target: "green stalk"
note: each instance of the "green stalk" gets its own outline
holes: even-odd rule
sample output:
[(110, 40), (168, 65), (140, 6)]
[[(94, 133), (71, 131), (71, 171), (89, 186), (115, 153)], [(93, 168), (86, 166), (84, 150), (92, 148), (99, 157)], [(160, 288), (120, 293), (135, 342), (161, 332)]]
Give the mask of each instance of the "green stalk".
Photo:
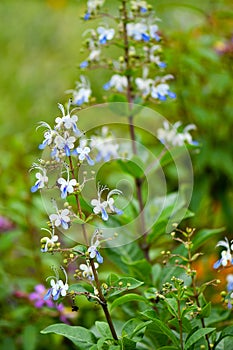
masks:
[[(94, 261), (93, 259), (90, 259), (90, 262), (93, 273), (96, 286), (96, 287), (98, 291), (99, 303), (101, 306), (105, 315), (106, 319), (113, 337), (113, 339), (118, 340), (118, 339), (112, 320), (111, 316), (109, 312), (107, 302), (102, 292), (101, 286), (95, 266)], [(79, 197), (80, 196), (76, 193), (75, 195), (78, 213), (80, 217), (81, 219), (82, 217), (82, 211), (80, 202)], [(70, 155), (69, 158), (69, 163), (72, 176), (75, 180), (75, 174), (72, 159)], [(86, 229), (85, 224), (82, 224), (82, 230), (84, 238), (86, 245), (88, 245), (88, 241)]]
[[(122, 0), (123, 29), (124, 51), (124, 60), (126, 67), (127, 89), (126, 95), (129, 106), (130, 111), (132, 111), (133, 99), (133, 87), (132, 87), (130, 71), (131, 70), (129, 54), (129, 43), (127, 31), (128, 16), (127, 9), (127, 0)], [(149, 261), (149, 246), (147, 242), (147, 234), (146, 230), (145, 217), (143, 211), (144, 207), (142, 191), (142, 186), (143, 182), (141, 178), (135, 177), (135, 182), (137, 197), (139, 205), (140, 217), (140, 226), (142, 237), (141, 247), (144, 253), (146, 259)], [(132, 150), (134, 155), (137, 155), (138, 153), (136, 145), (136, 138), (135, 129), (133, 121), (133, 115), (131, 114), (128, 118), (129, 127), (130, 135), (132, 143)]]

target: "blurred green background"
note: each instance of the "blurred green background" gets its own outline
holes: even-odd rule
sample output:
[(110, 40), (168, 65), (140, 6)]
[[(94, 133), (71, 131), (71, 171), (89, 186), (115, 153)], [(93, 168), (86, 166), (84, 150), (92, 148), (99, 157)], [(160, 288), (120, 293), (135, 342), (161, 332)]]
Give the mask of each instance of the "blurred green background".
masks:
[[(80, 56), (81, 34), (90, 23), (83, 24), (80, 18), (85, 8), (85, 1), (65, 0), (0, 0), (0, 45), (1, 49), (0, 68), (0, 130), (2, 154), (0, 164), (1, 185), (0, 190), (0, 216), (10, 220), (9, 228), (2, 226), (0, 236), (0, 305), (1, 309), (0, 330), (0, 348), (10, 350), (19, 349), (28, 350), (52, 348), (56, 346), (60, 349), (71, 349), (72, 345), (57, 337), (40, 335), (39, 330), (52, 323), (58, 321), (60, 314), (56, 311), (45, 310), (41, 312), (28, 301), (27, 293), (32, 292), (35, 285), (42, 283), (52, 262), (49, 257), (42, 256), (39, 248), (40, 228), (47, 220), (39, 195), (31, 196), (30, 189), (33, 181), (28, 172), (31, 165), (40, 155), (38, 145), (41, 140), (41, 133), (34, 131), (39, 120), (51, 122), (58, 113), (57, 103), (68, 101), (64, 91), (73, 87), (79, 76), (77, 65), (86, 57)], [(230, 238), (233, 208), (233, 164), (232, 160), (233, 150), (232, 73), (233, 39), (232, 24), (233, 20), (231, 0), (201, 1), (159, 0), (155, 2), (157, 15), (162, 19), (160, 26), (164, 39), (164, 54), (168, 67), (168, 72), (174, 74), (175, 79), (171, 86), (177, 94), (176, 102), (161, 104), (155, 108), (171, 121), (182, 120), (183, 124), (193, 123), (197, 125), (196, 139), (200, 142), (200, 153), (192, 155), (195, 180), (195, 184), (191, 208), (196, 214), (190, 223), (198, 228), (207, 227), (212, 228), (225, 226)], [(73, 323), (91, 325), (91, 315), (86, 318), (84, 310)], [(101, 83), (97, 78), (94, 89), (101, 99)], [(115, 6), (116, 2), (112, 0), (109, 4)]]

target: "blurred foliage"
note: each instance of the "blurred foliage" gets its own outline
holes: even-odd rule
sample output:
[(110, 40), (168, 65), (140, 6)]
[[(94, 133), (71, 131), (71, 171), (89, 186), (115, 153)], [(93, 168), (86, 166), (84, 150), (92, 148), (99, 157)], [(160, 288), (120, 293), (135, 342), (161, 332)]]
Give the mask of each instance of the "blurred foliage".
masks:
[[(15, 292), (31, 293), (37, 283), (42, 283), (52, 261), (47, 257), (42, 260), (39, 248), (40, 233), (38, 228), (42, 226), (47, 219), (39, 196), (32, 197), (29, 191), (31, 182), (28, 171), (32, 163), (40, 154), (37, 148), (41, 135), (35, 133), (36, 123), (41, 120), (51, 121), (57, 113), (57, 103), (67, 100), (64, 91), (74, 86), (74, 81), (78, 79), (77, 64), (84, 58), (79, 53), (81, 33), (86, 25), (79, 20), (84, 11), (84, 1), (46, 0), (31, 1), (15, 0), (0, 0), (0, 44), (2, 53), (0, 63), (1, 76), (0, 87), (0, 132), (2, 153), (0, 167), (1, 184), (0, 191), (0, 214), (10, 219), (15, 227), (9, 231), (0, 233), (0, 252), (1, 256), (0, 269), (1, 282), (0, 287), (1, 321), (0, 346), (2, 350), (22, 349), (27, 350), (52, 348), (67, 349), (72, 347), (56, 336), (44, 337), (38, 331), (58, 318), (57, 314), (42, 313), (25, 299), (16, 296)], [(191, 208), (197, 214), (192, 220), (197, 227), (221, 227), (231, 228), (233, 194), (232, 187), (233, 178), (232, 149), (233, 112), (231, 106), (232, 74), (232, 25), (231, 0), (204, 1), (158, 0), (156, 4), (158, 18), (162, 18), (161, 27), (166, 49), (164, 53), (171, 73), (175, 75), (174, 88), (178, 96), (176, 102), (156, 106), (157, 110), (171, 121), (182, 120), (184, 124), (193, 123), (197, 125), (197, 137), (201, 145), (200, 153), (193, 156), (195, 183)], [(83, 300), (83, 309), (74, 323), (89, 327), (93, 323), (91, 317), (86, 317), (88, 308)], [(95, 90), (101, 98), (99, 77), (104, 72), (97, 72)], [(31, 341), (24, 341), (29, 337)]]

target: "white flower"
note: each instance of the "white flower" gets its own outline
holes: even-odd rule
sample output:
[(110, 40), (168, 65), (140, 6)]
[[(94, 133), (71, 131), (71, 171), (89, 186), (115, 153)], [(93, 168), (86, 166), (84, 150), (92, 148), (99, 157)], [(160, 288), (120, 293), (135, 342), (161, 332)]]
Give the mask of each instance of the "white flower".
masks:
[(61, 193), (61, 198), (63, 199), (67, 197), (68, 193), (70, 193), (69, 194), (74, 192), (74, 188), (77, 184), (77, 183), (76, 179), (66, 180), (63, 178), (59, 178), (57, 181), (57, 182), (59, 185)]
[(142, 22), (135, 23), (131, 22), (132, 23), (127, 23), (127, 32), (128, 36), (133, 38), (134, 40), (139, 41), (144, 40), (142, 41), (148, 42), (150, 39), (150, 37), (148, 33), (148, 29), (147, 24), (146, 24)]
[[(59, 299), (60, 295), (64, 297), (66, 295), (69, 288), (68, 284), (67, 283), (67, 274), (64, 268), (61, 265), (61, 268), (65, 275), (66, 279), (65, 283), (60, 279), (59, 278), (58, 273), (55, 269), (56, 275), (57, 276), (54, 276), (53, 275), (54, 279), (52, 278), (50, 282), (51, 287), (48, 291), (44, 297), (44, 301), (45, 300), (49, 299), (52, 295), (53, 300), (55, 301)], [(49, 278), (51, 278), (50, 276)]]
[(115, 207), (114, 203), (114, 199), (111, 197), (114, 195), (122, 195), (122, 192), (119, 190), (115, 189), (113, 190), (112, 190), (108, 193), (107, 198), (107, 203), (112, 213), (117, 213), (115, 214), (121, 215), (123, 213), (122, 210), (121, 210), (116, 207)]
[(79, 106), (85, 103), (88, 103), (91, 95), (92, 94), (92, 90), (91, 90), (89, 81), (85, 76), (81, 75), (80, 78), (80, 82), (76, 82), (76, 89), (72, 90), (68, 90), (67, 93), (71, 93), (70, 92), (73, 94), (73, 101), (72, 103)]
[(233, 264), (233, 257), (231, 251), (233, 251), (233, 239), (230, 244), (227, 238), (225, 238), (225, 241), (219, 241), (216, 246), (221, 246), (225, 248), (227, 250), (223, 250), (221, 253), (221, 258), (215, 263), (213, 267), (216, 269), (220, 267), (221, 265), (224, 267), (228, 265), (228, 263)]
[(157, 25), (155, 24), (151, 24), (153, 25), (149, 25), (149, 33), (151, 37), (152, 38), (156, 40), (156, 41), (160, 41), (160, 36), (158, 35), (158, 31), (159, 29)]
[(113, 195), (117, 195), (122, 194), (122, 192), (116, 189), (110, 191), (107, 196), (107, 200), (105, 201), (101, 201), (101, 196), (104, 191), (109, 189), (105, 186), (99, 186), (98, 191), (98, 198), (96, 199), (92, 199), (91, 201), (91, 205), (94, 207), (93, 210), (94, 213), (97, 214), (101, 213), (102, 219), (105, 221), (107, 221), (109, 217), (106, 209), (109, 208), (111, 212), (120, 215), (122, 214), (122, 211), (115, 207), (114, 204), (114, 199), (110, 197)]
[(120, 92), (124, 91), (127, 88), (128, 84), (127, 77), (125, 76), (123, 76), (116, 74), (112, 76), (109, 82), (104, 85), (104, 89), (106, 90), (110, 90), (108, 89), (113, 88)]
[[(89, 278), (87, 279), (93, 280), (94, 278), (93, 272), (92, 268), (89, 263), (85, 264), (80, 264), (79, 268), (83, 271), (82, 274), (84, 278)], [(97, 269), (99, 267), (98, 263), (94, 262), (95, 269)]]
[(70, 224), (70, 217), (71, 213), (70, 213), (69, 209), (58, 210), (57, 213), (58, 214), (53, 214), (49, 215), (49, 218), (52, 223), (57, 227), (61, 225), (64, 229), (68, 229)]
[(57, 135), (54, 141), (56, 147), (60, 150), (64, 150), (66, 155), (69, 156), (71, 155), (71, 149), (75, 148), (74, 147), (74, 144), (76, 140), (77, 139), (73, 136), (70, 136), (68, 132), (64, 132), (64, 137), (60, 136), (62, 135)]
[(54, 138), (57, 134), (57, 132), (55, 130), (51, 129), (50, 125), (45, 122), (39, 122), (39, 127), (38, 125), (37, 129), (41, 127), (46, 127), (47, 129), (44, 134), (44, 139), (42, 143), (42, 144), (39, 145), (39, 149), (44, 149), (48, 144), (48, 146), (51, 145), (54, 139)]
[(43, 252), (47, 252), (48, 250), (48, 248), (53, 247), (58, 240), (58, 236), (54, 234), (54, 226), (52, 229), (52, 233), (50, 230), (43, 228), (41, 229), (45, 231), (46, 231), (50, 234), (51, 238), (47, 237), (43, 237), (41, 240), (42, 246), (41, 251)]
[(168, 84), (164, 83), (161, 83), (156, 86), (152, 86), (151, 93), (151, 97), (157, 99), (158, 99), (162, 101), (166, 100), (166, 96), (168, 96), (172, 98), (174, 98), (177, 96), (172, 92), (171, 92)]
[(109, 29), (110, 28), (106, 28), (101, 26), (97, 28), (97, 32), (99, 35), (99, 43), (101, 44), (105, 44), (108, 42), (106, 41), (112, 40), (113, 36), (114, 38), (115, 30), (113, 28)]
[(168, 146), (182, 146), (186, 143), (196, 145), (197, 143), (191, 139), (193, 138), (189, 132), (191, 130), (197, 129), (196, 128), (195, 124), (190, 124), (186, 126), (183, 130), (183, 132), (179, 132), (178, 129), (181, 125), (181, 122), (177, 122), (173, 125), (169, 124), (166, 120), (163, 124), (163, 128), (159, 128), (157, 131), (157, 136), (160, 141), (164, 144)]
[(85, 160), (86, 159), (89, 165), (94, 165), (94, 161), (90, 158), (89, 154), (90, 152), (90, 148), (86, 146), (87, 142), (87, 140), (83, 139), (84, 140), (80, 140), (80, 144), (79, 147), (76, 148), (73, 153), (74, 154), (78, 155), (78, 159), (81, 161)]
[(106, 162), (110, 160), (112, 158), (118, 158), (119, 156), (118, 152), (119, 150), (119, 144), (117, 144), (114, 138), (111, 133), (110, 134), (107, 127), (103, 127), (102, 130), (100, 137), (95, 135), (91, 137), (91, 141), (90, 145), (92, 149), (96, 148), (98, 152), (97, 156), (96, 157), (96, 161), (98, 162), (102, 159)]
[(142, 13), (143, 13), (147, 12), (148, 5), (146, 1), (142, 0), (132, 0), (131, 2), (131, 6), (133, 10), (140, 11)]
[(67, 109), (67, 113), (66, 113), (63, 105), (59, 103), (58, 102), (58, 107), (61, 111), (63, 116), (62, 117), (58, 117), (55, 119), (56, 125), (55, 129), (56, 129), (60, 130), (62, 126), (67, 130), (72, 129), (74, 133), (78, 135), (78, 137), (81, 133), (77, 127), (77, 123), (78, 119), (77, 115), (71, 115), (69, 111), (70, 110), (71, 100), (69, 100)]
[(37, 191), (39, 189), (41, 189), (45, 187), (45, 183), (46, 185), (48, 182), (48, 178), (46, 173), (46, 169), (40, 166), (35, 163), (34, 163), (31, 169), (31, 170), (36, 169), (40, 170), (42, 172), (37, 172), (35, 176), (37, 180), (34, 186), (31, 187), (31, 192), (33, 193)]
[(147, 97), (150, 93), (151, 91), (151, 87), (153, 83), (153, 80), (151, 79), (136, 78), (135, 81), (136, 84), (138, 89), (142, 94), (143, 97)]
[(104, 0), (88, 0), (87, 3), (87, 5), (88, 13), (92, 13), (96, 11), (95, 10), (99, 7), (100, 7), (104, 4)]
[(96, 257), (98, 263), (103, 263), (103, 258), (100, 254), (97, 248), (99, 247), (100, 243), (100, 238), (102, 238), (102, 236), (99, 230), (97, 229), (94, 233), (91, 240), (91, 245), (88, 249), (88, 252), (91, 259), (95, 258)]

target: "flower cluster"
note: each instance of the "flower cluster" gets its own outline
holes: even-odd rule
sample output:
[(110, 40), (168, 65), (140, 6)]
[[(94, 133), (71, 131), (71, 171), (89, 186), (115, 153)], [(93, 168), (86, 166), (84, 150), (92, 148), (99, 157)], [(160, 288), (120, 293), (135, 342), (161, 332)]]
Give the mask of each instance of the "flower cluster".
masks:
[[(168, 97), (175, 98), (176, 94), (172, 92), (167, 81), (173, 78), (172, 75), (159, 76), (153, 77), (156, 66), (158, 70), (163, 71), (167, 64), (161, 58), (162, 46), (157, 43), (161, 41), (161, 33), (157, 24), (158, 20), (147, 1), (141, 0), (132, 0), (126, 5), (127, 11), (120, 7), (119, 17), (111, 17), (116, 20), (117, 30), (113, 28), (109, 28), (107, 23), (103, 23), (95, 29), (89, 28), (84, 34), (90, 33), (90, 37), (86, 40), (84, 46), (88, 51), (87, 58), (80, 64), (80, 68), (84, 70), (90, 67), (95, 68), (101, 67), (110, 69), (113, 73), (109, 80), (102, 86), (105, 91), (112, 90), (122, 93), (126, 93), (129, 89), (135, 99), (141, 98), (144, 100), (150, 98), (157, 101), (165, 101)], [(73, 95), (74, 103), (80, 106), (84, 103), (90, 102), (91, 89), (89, 83), (84, 82), (84, 76), (81, 77), (82, 82), (77, 84), (76, 89), (70, 91)], [(127, 45), (124, 49), (124, 54), (127, 50), (127, 57), (119, 56), (117, 60), (106, 56), (106, 53), (101, 49), (105, 46), (113, 45), (122, 46), (122, 44)], [(89, 19), (97, 14), (99, 9), (103, 5), (103, 1), (93, 1), (87, 2), (87, 11), (84, 17), (85, 20)], [(101, 15), (104, 19), (105, 14)]]
[[(89, 244), (86, 236), (84, 236), (87, 247), (83, 248), (86, 254), (82, 251), (76, 251), (71, 248), (63, 248), (58, 235), (55, 231), (57, 229), (69, 230), (74, 221), (82, 224), (82, 228), (85, 222), (86, 214), (84, 214), (80, 203), (80, 199), (85, 183), (93, 178), (87, 178), (87, 172), (83, 171), (81, 183), (77, 181), (77, 177), (81, 171), (80, 166), (84, 161), (89, 166), (93, 166), (95, 161), (108, 160), (112, 157), (117, 157), (118, 145), (115, 143), (113, 138), (105, 128), (102, 129), (102, 134), (89, 139), (84, 138), (83, 134), (77, 126), (78, 116), (70, 111), (71, 101), (69, 101), (67, 109), (59, 102), (58, 107), (62, 115), (55, 118), (55, 124), (53, 128), (48, 124), (44, 122), (40, 122), (39, 127), (45, 128), (43, 142), (39, 145), (39, 149), (46, 150), (46, 160), (40, 159), (38, 163), (34, 163), (31, 170), (36, 170), (36, 182), (31, 188), (31, 192), (35, 192), (42, 189), (58, 189), (60, 194), (59, 202), (64, 199), (63, 208), (59, 208), (55, 199), (52, 199), (53, 209), (49, 216), (49, 228), (41, 228), (48, 234), (41, 238), (41, 252), (43, 253), (59, 251), (65, 255), (64, 264), (68, 264), (75, 261), (78, 258), (84, 258), (87, 264), (80, 264), (80, 270), (83, 277), (90, 281), (94, 280), (94, 275), (93, 268), (97, 269), (99, 264), (103, 263), (103, 258), (100, 253), (100, 244), (102, 239), (102, 235), (98, 229), (94, 233)], [(115, 206), (113, 196), (121, 194), (121, 191), (114, 189), (108, 191), (106, 199), (102, 199), (103, 192), (109, 189), (105, 186), (99, 186), (98, 190), (97, 199), (92, 199), (91, 203), (95, 215), (101, 214), (103, 220), (107, 221), (109, 217), (109, 213), (121, 215), (122, 211)], [(57, 270), (55, 270), (56, 276), (49, 277), (51, 286), (44, 297), (44, 302), (48, 302), (52, 298), (55, 302), (61, 297), (65, 297), (68, 292), (68, 278), (65, 270), (62, 266), (61, 268), (65, 276), (65, 281), (60, 279)], [(69, 203), (69, 196), (74, 195), (76, 205)], [(96, 159), (91, 159), (91, 155), (93, 148), (97, 154)], [(90, 211), (88, 221), (96, 218)], [(103, 147), (103, 142), (107, 142), (108, 147)], [(93, 259), (98, 261), (92, 264)]]

